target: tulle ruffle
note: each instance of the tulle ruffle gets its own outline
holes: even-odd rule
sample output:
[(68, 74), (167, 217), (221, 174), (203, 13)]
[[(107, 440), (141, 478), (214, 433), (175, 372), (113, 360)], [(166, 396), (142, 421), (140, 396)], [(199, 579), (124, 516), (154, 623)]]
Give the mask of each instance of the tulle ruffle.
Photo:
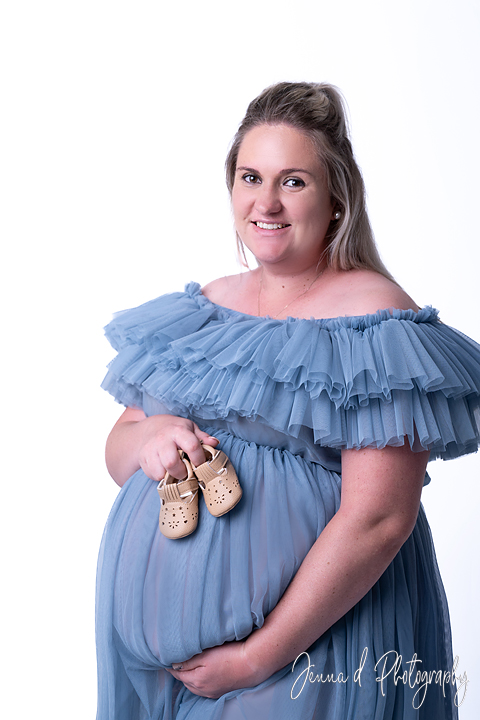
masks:
[(406, 439), (414, 450), (430, 450), (433, 457), (451, 458), (477, 450), (480, 439), (480, 346), (462, 334), (440, 322), (437, 311), (428, 307), (419, 311), (383, 310), (371, 315), (322, 320), (257, 318), (216, 306), (201, 294), (199, 284), (189, 283), (185, 292), (162, 296), (138, 308), (120, 313), (106, 328), (107, 337), (119, 353), (112, 363), (102, 386), (123, 404), (141, 407), (145, 393), (163, 403), (171, 413), (203, 419), (248, 417), (296, 438), (302, 427), (311, 428), (315, 443), (338, 449), (404, 445)]

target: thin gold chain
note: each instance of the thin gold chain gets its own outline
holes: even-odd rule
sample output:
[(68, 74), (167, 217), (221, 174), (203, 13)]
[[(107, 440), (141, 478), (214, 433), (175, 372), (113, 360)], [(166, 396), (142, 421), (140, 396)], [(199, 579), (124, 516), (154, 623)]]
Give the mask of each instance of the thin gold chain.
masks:
[[(303, 291), (297, 296), (288, 303), (275, 315), (270, 317), (275, 319), (282, 313), (292, 304), (297, 300), (307, 294), (313, 285), (323, 273), (325, 268), (318, 273), (314, 279), (307, 288), (307, 289)], [(258, 294), (257, 313), (259, 317), (261, 316), (260, 309), (260, 299), (261, 293), (263, 286), (263, 267), (260, 281)]]

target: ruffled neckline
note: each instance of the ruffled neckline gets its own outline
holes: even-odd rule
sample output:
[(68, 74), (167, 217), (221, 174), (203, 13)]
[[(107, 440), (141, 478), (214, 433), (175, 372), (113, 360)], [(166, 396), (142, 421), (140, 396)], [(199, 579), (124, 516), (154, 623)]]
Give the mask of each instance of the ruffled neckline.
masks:
[(312, 323), (321, 328), (333, 331), (344, 328), (349, 328), (361, 330), (374, 326), (389, 320), (407, 320), (415, 323), (434, 322), (439, 321), (439, 311), (431, 306), (425, 306), (418, 311), (393, 308), (381, 309), (372, 314), (349, 316), (341, 316), (329, 318), (302, 318), (291, 316), (284, 318), (273, 318), (269, 316), (256, 316), (226, 307), (213, 302), (204, 295), (198, 282), (192, 281), (185, 286), (185, 294), (195, 301), (200, 309), (215, 309), (219, 317), (225, 321), (230, 319), (234, 321), (242, 319), (261, 322), (275, 323), (279, 325), (293, 323)]
[(480, 348), (476, 343), (438, 320), (438, 311), (431, 307), (414, 310), (383, 309), (368, 315), (318, 319), (293, 318), (277, 319), (253, 316), (215, 304), (203, 295), (199, 284), (191, 281), (183, 291), (166, 295), (117, 315), (105, 330), (108, 338), (118, 352), (102, 385), (125, 405), (142, 407), (145, 396), (157, 400), (172, 414), (194, 417), (204, 422), (215, 419), (236, 423), (239, 417), (259, 422), (295, 438), (306, 428), (312, 430), (314, 443), (336, 449), (402, 445), (407, 437), (410, 445), (430, 450), (433, 455), (448, 458), (476, 450), (480, 439)]

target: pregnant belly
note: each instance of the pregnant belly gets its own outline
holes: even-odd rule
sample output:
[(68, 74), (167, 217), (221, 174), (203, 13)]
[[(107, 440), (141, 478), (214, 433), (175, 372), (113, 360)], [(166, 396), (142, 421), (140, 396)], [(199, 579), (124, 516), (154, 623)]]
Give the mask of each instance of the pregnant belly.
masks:
[(191, 536), (177, 540), (166, 539), (160, 532), (158, 526), (159, 501), (156, 485), (140, 471), (131, 478), (122, 492), (132, 495), (132, 503), (125, 502), (125, 521), (115, 578), (114, 623), (123, 643), (140, 662), (155, 666), (167, 666), (187, 659), (209, 647), (244, 638), (263, 623), (266, 616), (278, 602), (312, 544), (339, 507), (340, 493), (338, 476), (318, 465), (286, 451), (258, 446), (226, 434), (220, 437), (222, 448), (233, 462), (243, 489), (243, 498), (231, 512), (219, 518), (210, 515), (201, 496), (198, 528)]

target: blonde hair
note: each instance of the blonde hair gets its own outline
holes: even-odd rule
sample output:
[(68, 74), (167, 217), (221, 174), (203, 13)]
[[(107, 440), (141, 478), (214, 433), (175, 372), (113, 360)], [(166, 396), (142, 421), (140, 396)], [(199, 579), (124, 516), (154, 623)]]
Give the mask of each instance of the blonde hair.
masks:
[[(281, 82), (266, 89), (251, 102), (230, 147), (225, 166), (227, 187), (231, 195), (234, 183), (239, 149), (245, 136), (253, 127), (264, 124), (291, 126), (307, 135), (313, 143), (324, 168), (334, 210), (340, 213), (339, 219), (332, 220), (326, 234), (327, 245), (326, 254), (328, 265), (340, 270), (363, 268), (375, 271), (394, 281), (379, 256), (366, 209), (364, 180), (355, 160), (349, 135), (345, 102), (338, 88), (326, 83)], [(243, 244), (237, 233), (237, 243), (246, 265)]]

